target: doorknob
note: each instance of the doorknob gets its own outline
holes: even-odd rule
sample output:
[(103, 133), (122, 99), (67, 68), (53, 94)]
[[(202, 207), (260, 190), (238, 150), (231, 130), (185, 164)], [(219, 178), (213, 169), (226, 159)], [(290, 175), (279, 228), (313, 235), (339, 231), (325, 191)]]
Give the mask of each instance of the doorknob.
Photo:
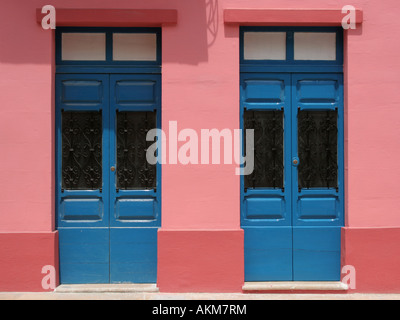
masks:
[(113, 172), (116, 170), (114, 166), (112, 166), (111, 169), (112, 173)]
[(294, 157), (292, 161), (293, 166), (298, 166), (299, 164), (299, 159), (296, 157)]

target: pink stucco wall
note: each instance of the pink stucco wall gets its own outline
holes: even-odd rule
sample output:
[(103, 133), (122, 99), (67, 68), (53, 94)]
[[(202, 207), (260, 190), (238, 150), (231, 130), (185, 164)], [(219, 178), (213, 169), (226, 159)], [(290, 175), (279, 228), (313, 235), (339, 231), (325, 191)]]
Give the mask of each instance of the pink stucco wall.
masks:
[[(178, 25), (163, 27), (163, 48), (162, 99), (163, 127), (167, 127), (169, 121), (178, 121), (178, 128), (208, 129), (239, 128), (239, 51), (238, 26), (223, 24), (223, 10), (229, 8), (324, 8), (339, 9), (348, 3), (364, 11), (364, 22), (357, 30), (348, 32), (346, 39), (346, 55), (345, 78), (346, 90), (345, 123), (346, 145), (345, 153), (346, 185), (346, 225), (349, 229), (390, 227), (397, 232), (400, 227), (400, 199), (397, 186), (400, 179), (400, 96), (398, 92), (400, 85), (400, 60), (398, 56), (400, 45), (397, 39), (400, 32), (400, 3), (395, 0), (376, 1), (358, 0), (306, 0), (301, 2), (293, 0), (190, 0), (106, 1), (91, 0), (47, 1), (57, 8), (95, 8), (178, 9)], [(0, 234), (54, 232), (54, 180), (53, 41), (52, 31), (42, 29), (36, 22), (35, 10), (45, 4), (38, 0), (3, 1), (0, 16)], [(204, 246), (193, 244), (182, 242), (187, 230), (199, 230), (212, 232), (225, 231), (241, 234), (239, 176), (234, 175), (234, 165), (164, 165), (162, 172), (162, 232), (171, 232), (173, 236), (159, 237), (168, 241), (181, 243), (173, 262), (161, 249), (160, 258), (167, 269), (180, 256), (183, 265), (190, 249)], [(243, 262), (237, 252), (232, 251), (223, 257), (237, 268), (233, 273), (243, 271)], [(232, 235), (231, 239), (235, 242), (231, 250), (237, 250), (242, 242), (242, 236)], [(198, 279), (185, 284), (185, 290), (196, 289)], [(218, 6), (218, 14), (213, 17), (209, 11), (211, 3)], [(218, 250), (213, 250), (209, 250), (215, 257), (214, 267), (220, 261)], [(173, 288), (175, 279), (171, 276), (169, 283), (162, 282), (166, 288)], [(240, 280), (234, 280), (236, 290), (240, 290)], [(159, 247), (168, 249), (169, 243), (165, 242)], [(0, 278), (5, 268), (3, 263), (0, 267)], [(206, 265), (210, 272), (213, 268), (211, 263)]]

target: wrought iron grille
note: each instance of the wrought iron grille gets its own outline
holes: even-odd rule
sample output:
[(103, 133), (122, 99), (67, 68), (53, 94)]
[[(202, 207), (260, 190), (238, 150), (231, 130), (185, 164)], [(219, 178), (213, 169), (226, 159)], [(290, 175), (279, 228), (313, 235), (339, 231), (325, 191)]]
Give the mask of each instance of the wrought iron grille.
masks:
[(306, 188), (338, 188), (338, 132), (337, 121), (338, 115), (337, 111), (305, 111), (299, 110), (298, 115), (298, 150), (300, 161), (298, 171), (299, 189)]
[(156, 112), (141, 112), (137, 111), (121, 112), (117, 111), (117, 190), (142, 189), (152, 189), (156, 188), (156, 165), (151, 165), (147, 162), (146, 155), (147, 149), (152, 142), (146, 142), (146, 136), (149, 130), (156, 128)]
[(244, 129), (254, 129), (254, 170), (252, 174), (244, 177), (245, 189), (252, 188), (267, 188), (284, 189), (284, 162), (283, 158), (284, 146), (283, 138), (284, 134), (283, 119), (283, 111), (251, 111), (245, 110), (244, 115)]
[(101, 189), (102, 185), (102, 113), (98, 111), (83, 112), (77, 111), (62, 111), (62, 189), (73, 190), (92, 190)]

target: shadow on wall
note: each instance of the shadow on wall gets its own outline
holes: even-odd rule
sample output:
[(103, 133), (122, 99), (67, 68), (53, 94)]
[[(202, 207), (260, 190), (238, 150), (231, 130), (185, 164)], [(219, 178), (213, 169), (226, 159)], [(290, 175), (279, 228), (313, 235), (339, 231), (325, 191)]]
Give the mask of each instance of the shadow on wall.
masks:
[(218, 0), (206, 0), (206, 17), (207, 21), (208, 43), (208, 47), (212, 46), (216, 39), (218, 34), (219, 24)]
[[(171, 0), (167, 2), (156, 0), (149, 0), (145, 5), (138, 7), (131, 1), (118, 3), (118, 7), (125, 8), (139, 8), (178, 9), (178, 24), (174, 26), (165, 26), (164, 31), (167, 45), (163, 47), (163, 61), (194, 65), (208, 60), (208, 48), (214, 44), (219, 30), (219, 13), (218, 0)], [(47, 64), (52, 61), (52, 40), (54, 32), (50, 30), (43, 30), (36, 20), (36, 8), (40, 8), (43, 4), (38, 0), (33, 0), (25, 2), (6, 1), (3, 5), (0, 15), (0, 62), (11, 63), (18, 63)], [(65, 4), (57, 0), (53, 0), (52, 6), (66, 8)], [(68, 4), (68, 8), (79, 8), (78, 2), (72, 1)], [(87, 4), (86, 8), (91, 6)]]
[(164, 34), (169, 38), (163, 40), (168, 44), (163, 47), (163, 61), (184, 64), (194, 65), (208, 61), (208, 48), (212, 46), (216, 40), (219, 28), (219, 13), (218, 0), (181, 0), (177, 3), (178, 15), (178, 25), (165, 28)]
[(43, 30), (36, 20), (36, 8), (40, 8), (43, 4), (39, 5), (32, 1), (31, 3), (15, 1), (3, 1), (0, 13), (0, 62), (19, 64), (49, 64), (52, 60), (52, 40), (53, 34), (52, 30)]

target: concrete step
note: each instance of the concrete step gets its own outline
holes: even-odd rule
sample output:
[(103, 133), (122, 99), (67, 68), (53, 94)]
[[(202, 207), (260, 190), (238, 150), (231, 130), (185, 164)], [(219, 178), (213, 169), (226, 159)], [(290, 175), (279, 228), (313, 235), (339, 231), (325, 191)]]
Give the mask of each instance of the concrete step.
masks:
[(310, 291), (348, 291), (348, 286), (341, 282), (287, 282), (246, 282), (242, 288), (244, 292), (249, 291)]
[(55, 290), (55, 292), (60, 293), (155, 293), (160, 292), (156, 284), (74, 284), (70, 285), (65, 284), (58, 286)]

